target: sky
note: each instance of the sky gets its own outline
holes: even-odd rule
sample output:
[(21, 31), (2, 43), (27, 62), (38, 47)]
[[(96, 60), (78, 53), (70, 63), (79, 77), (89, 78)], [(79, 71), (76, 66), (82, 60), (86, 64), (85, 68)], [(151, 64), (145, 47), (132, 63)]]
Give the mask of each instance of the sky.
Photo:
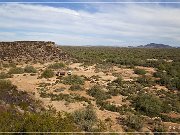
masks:
[(39, 0), (0, 0), (0, 41), (30, 40), (34, 40), (53, 41), (60, 45), (94, 45), (117, 46), (131, 46), (144, 45), (150, 43), (161, 43), (173, 46), (180, 46), (180, 0)]

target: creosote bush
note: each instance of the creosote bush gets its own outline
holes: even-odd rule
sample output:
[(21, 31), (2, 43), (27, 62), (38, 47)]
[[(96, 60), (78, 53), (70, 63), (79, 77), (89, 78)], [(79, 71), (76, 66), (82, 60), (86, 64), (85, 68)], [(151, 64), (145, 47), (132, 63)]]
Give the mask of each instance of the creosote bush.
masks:
[(65, 64), (63, 63), (56, 63), (49, 65), (48, 68), (53, 69), (60, 69), (65, 67)]
[(94, 86), (88, 90), (88, 94), (93, 97), (97, 100), (104, 100), (110, 98), (110, 95), (104, 91), (102, 90), (101, 86), (97, 85)]
[(136, 110), (146, 114), (148, 116), (156, 116), (160, 114), (163, 110), (162, 105), (163, 107), (163, 102), (157, 97), (154, 95), (146, 93), (147, 94), (142, 94), (138, 95), (134, 102), (135, 108)]
[(82, 87), (80, 85), (76, 84), (75, 84), (73, 85), (69, 88), (69, 89), (73, 91), (83, 90), (82, 89)]
[(135, 74), (144, 75), (146, 74), (146, 71), (143, 69), (141, 69), (135, 68), (134, 71)]
[(113, 81), (115, 83), (121, 86), (123, 83), (122, 77), (119, 76), (118, 78)]
[(23, 74), (24, 73), (24, 69), (20, 67), (14, 67), (16, 68), (11, 68), (8, 73), (11, 74)]
[(50, 69), (45, 69), (41, 75), (42, 78), (52, 78), (54, 76), (54, 72)]
[(11, 78), (13, 76), (10, 74), (8, 74), (4, 72), (1, 72), (0, 75), (0, 79)]
[(64, 77), (62, 81), (62, 83), (70, 85), (78, 85), (76, 84), (80, 85), (83, 85), (84, 83), (84, 79), (82, 77), (75, 75), (70, 75), (65, 77)]
[(95, 112), (92, 107), (93, 106), (88, 106), (84, 109), (75, 111), (73, 115), (75, 123), (84, 131), (91, 131), (93, 130), (93, 126), (95, 125), (97, 121), (97, 117)]
[(14, 114), (12, 110), (8, 111), (0, 112), (0, 131), (3, 132), (73, 132), (80, 131), (78, 128), (75, 124), (71, 115), (67, 114), (63, 115), (60, 113), (57, 114), (57, 115), (50, 113), (52, 112), (47, 111), (43, 113), (24, 113), (14, 112)]
[(13, 86), (11, 82), (12, 81), (6, 80), (0, 80), (0, 90), (6, 90), (7, 88), (7, 90), (12, 88)]
[(24, 72), (27, 73), (36, 73), (38, 71), (32, 66), (27, 65), (24, 69)]
[(128, 130), (133, 129), (137, 131), (138, 131), (142, 128), (144, 123), (143, 118), (140, 117), (142, 116), (138, 116), (136, 115), (131, 114), (129, 115), (128, 115), (124, 122), (127, 127), (131, 129), (126, 129)]
[(146, 87), (149, 86), (153, 85), (154, 83), (154, 81), (152, 77), (147, 76), (143, 75), (142, 77), (138, 77), (137, 80), (137, 82)]

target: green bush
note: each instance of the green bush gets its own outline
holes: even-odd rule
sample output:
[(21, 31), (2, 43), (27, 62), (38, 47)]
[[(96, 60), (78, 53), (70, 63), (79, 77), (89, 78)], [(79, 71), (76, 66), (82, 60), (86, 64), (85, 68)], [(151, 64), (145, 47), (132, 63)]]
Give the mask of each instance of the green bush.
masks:
[(123, 82), (122, 77), (118, 77), (117, 79), (113, 81), (115, 83), (121, 86), (122, 86)]
[(142, 94), (138, 95), (135, 101), (134, 100), (135, 108), (136, 110), (144, 113), (149, 116), (155, 116), (159, 115), (162, 111), (163, 102), (157, 97), (154, 95), (146, 93), (147, 94)]
[(144, 75), (146, 74), (146, 71), (143, 69), (141, 69), (135, 68), (134, 71), (135, 74)]
[(44, 71), (41, 75), (42, 78), (50, 78), (54, 76), (54, 73), (51, 69), (48, 69), (44, 70)]
[(84, 109), (75, 111), (73, 115), (75, 123), (84, 131), (91, 131), (93, 130), (93, 126), (95, 125), (97, 121), (97, 117), (95, 112), (91, 106), (89, 106)]
[(16, 111), (10, 110), (11, 111), (8, 111), (0, 112), (0, 131), (3, 132), (76, 132), (80, 131), (76, 125), (75, 124), (71, 115), (67, 114), (61, 115), (63, 114), (59, 113), (56, 115), (53, 113), (48, 111), (37, 113), (20, 113)]
[(14, 63), (11, 63), (7, 64), (3, 64), (1, 65), (5, 68), (9, 68), (10, 67), (15, 68), (16, 66), (16, 64)]
[(0, 79), (11, 78), (13, 76), (10, 74), (8, 74), (4, 72), (1, 72), (0, 75)]
[(65, 67), (65, 64), (63, 63), (56, 63), (49, 65), (48, 68), (55, 69), (60, 69)]
[(120, 94), (121, 90), (117, 88), (109, 88), (109, 89), (108, 93), (113, 96), (118, 96), (116, 95)]
[(137, 78), (137, 82), (146, 87), (149, 86), (153, 85), (154, 83), (153, 79), (151, 77), (143, 75), (143, 76)]
[(99, 85), (96, 85), (94, 86), (88, 90), (88, 94), (93, 97), (97, 100), (104, 100), (110, 98), (110, 95), (108, 94), (104, 91), (102, 89)]
[(144, 122), (142, 118), (140, 116), (134, 115), (130, 114), (132, 115), (128, 115), (124, 122), (127, 127), (131, 129), (136, 129), (134, 130), (139, 131), (143, 126)]
[(83, 85), (84, 83), (84, 79), (82, 77), (75, 75), (71, 75), (64, 77), (62, 81), (62, 83), (70, 85), (78, 85), (76, 84)]
[(61, 92), (67, 89), (64, 87), (60, 87), (58, 88), (57, 88), (53, 91), (56, 92)]
[(73, 85), (68, 89), (73, 91), (82, 90), (82, 87), (80, 85), (76, 84)]
[(6, 80), (0, 80), (0, 90), (11, 89), (13, 86), (11, 82), (12, 81)]
[(27, 73), (36, 73), (38, 71), (32, 66), (28, 66), (28, 65), (24, 68), (24, 72)]
[(97, 100), (96, 103), (99, 107), (100, 105), (100, 109), (103, 110), (105, 109), (112, 112), (120, 112), (121, 108), (121, 107), (115, 105), (110, 103), (110, 102), (99, 100)]
[(24, 69), (20, 67), (14, 67), (16, 68), (11, 68), (8, 73), (11, 74), (23, 74), (24, 73)]

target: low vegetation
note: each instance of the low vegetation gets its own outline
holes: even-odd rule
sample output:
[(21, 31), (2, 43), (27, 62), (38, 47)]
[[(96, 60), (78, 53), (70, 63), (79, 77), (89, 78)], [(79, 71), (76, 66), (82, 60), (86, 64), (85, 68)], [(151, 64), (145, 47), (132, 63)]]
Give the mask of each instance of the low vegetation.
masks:
[(84, 131), (92, 131), (95, 129), (93, 129), (96, 123), (97, 123), (97, 119), (98, 119), (95, 112), (91, 106), (89, 106), (86, 108), (81, 110), (75, 111), (73, 115), (75, 123)]
[[(130, 132), (142, 132), (147, 130), (149, 132), (163, 132), (169, 130), (167, 126), (170, 121), (173, 124), (180, 124), (180, 61), (180, 49), (154, 49), (106, 47), (61, 47), (71, 57), (64, 62), (56, 62), (49, 65), (44, 69), (47, 63), (42, 61), (41, 65), (36, 68), (30, 63), (25, 67), (21, 69), (20, 65), (1, 64), (0, 73), (0, 131), (29, 132), (27, 131), (44, 132), (67, 132), (84, 131), (88, 132), (115, 131), (120, 130)], [(64, 75), (58, 77), (54, 77), (54, 73), (61, 69), (64, 70), (72, 69), (72, 75)], [(56, 109), (51, 106), (47, 109), (49, 104), (55, 105)], [(40, 97), (41, 102), (32, 96)], [(63, 112), (57, 112), (63, 108)], [(12, 75), (14, 74), (23, 74), (21, 75)], [(22, 80), (23, 84), (19, 84)], [(17, 83), (17, 87), (13, 84)]]
[(24, 72), (27, 73), (36, 73), (38, 71), (32, 66), (27, 65), (24, 69)]
[(163, 102), (157, 97), (154, 95), (146, 93), (147, 94), (142, 94), (138, 95), (134, 103), (135, 104), (135, 108), (136, 110), (145, 114), (149, 116), (156, 116), (160, 114), (163, 110), (162, 105), (163, 107)]
[(82, 90), (83, 89), (80, 85), (76, 84), (72, 85), (69, 89), (73, 91)]
[(134, 71), (135, 74), (144, 75), (147, 73), (144, 69), (141, 69), (135, 68)]
[[(24, 113), (14, 112), (10, 110), (6, 110), (8, 111), (0, 112), (0, 131), (3, 132), (45, 132), (73, 132), (80, 131), (77, 126), (76, 126), (72, 116), (67, 114), (63, 115), (60, 113), (59, 112), (56, 116), (55, 114), (48, 111), (44, 112), (36, 113)], [(7, 125), (11, 125), (12, 126), (7, 126)]]
[(45, 69), (41, 75), (42, 78), (52, 78), (54, 76), (54, 72), (50, 69)]
[(10, 74), (4, 73), (6, 72), (1, 72), (0, 75), (0, 79), (11, 78), (12, 78), (12, 75)]
[(9, 72), (7, 73), (12, 74), (23, 74), (24, 73), (24, 69), (20, 67), (13, 67), (15, 68), (10, 68)]
[(132, 130), (137, 131), (141, 131), (139, 130), (143, 127), (144, 121), (142, 117), (137, 115), (130, 114), (128, 115), (127, 116), (124, 121), (124, 124), (128, 127), (124, 129), (126, 129), (126, 131), (134, 131)]
[(94, 86), (90, 89), (88, 90), (88, 94), (93, 97), (97, 100), (104, 100), (108, 98), (109, 98), (111, 97), (107, 94), (109, 93), (107, 93), (104, 91), (103, 91), (101, 86), (97, 85)]
[(83, 85), (84, 83), (84, 78), (81, 77), (76, 75), (71, 75), (64, 77), (62, 81), (62, 83), (70, 85)]
[(65, 64), (63, 63), (56, 63), (49, 65), (48, 68), (53, 69), (60, 69), (65, 67)]

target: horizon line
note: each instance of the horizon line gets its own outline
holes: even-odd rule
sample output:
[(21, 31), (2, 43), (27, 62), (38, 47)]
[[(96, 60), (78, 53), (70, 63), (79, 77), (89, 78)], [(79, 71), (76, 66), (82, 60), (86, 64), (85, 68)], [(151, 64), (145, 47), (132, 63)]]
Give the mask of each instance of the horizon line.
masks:
[(180, 4), (180, 1), (176, 2), (174, 1), (170, 1), (166, 2), (168, 1), (162, 2), (154, 2), (156, 1), (150, 2), (145, 1), (143, 2), (144, 1), (139, 2), (141, 1), (135, 2), (136, 1), (132, 2), (134, 1), (124, 2), (114, 2), (116, 1), (112, 2), (108, 1), (104, 2), (97, 1), (91, 2), (83, 2), (79, 1), (71, 2), (63, 1), (65, 2), (60, 1), (62, 2), (51, 2), (53, 1), (46, 2), (48, 1), (44, 2), (36, 2), (38, 1), (34, 2), (25, 2), (19, 1), (21, 2), (15, 1), (17, 2), (0, 2), (0, 4), (6, 3), (7, 4), (18, 4), (29, 3), (36, 4), (40, 3), (49, 4), (47, 3), (51, 4), (49, 3), (60, 4), (114, 4), (112, 3), (121, 4), (135, 4), (133, 3), (142, 4), (157, 4), (161, 3), (168, 4), (173, 4), (177, 3), (175, 4)]

